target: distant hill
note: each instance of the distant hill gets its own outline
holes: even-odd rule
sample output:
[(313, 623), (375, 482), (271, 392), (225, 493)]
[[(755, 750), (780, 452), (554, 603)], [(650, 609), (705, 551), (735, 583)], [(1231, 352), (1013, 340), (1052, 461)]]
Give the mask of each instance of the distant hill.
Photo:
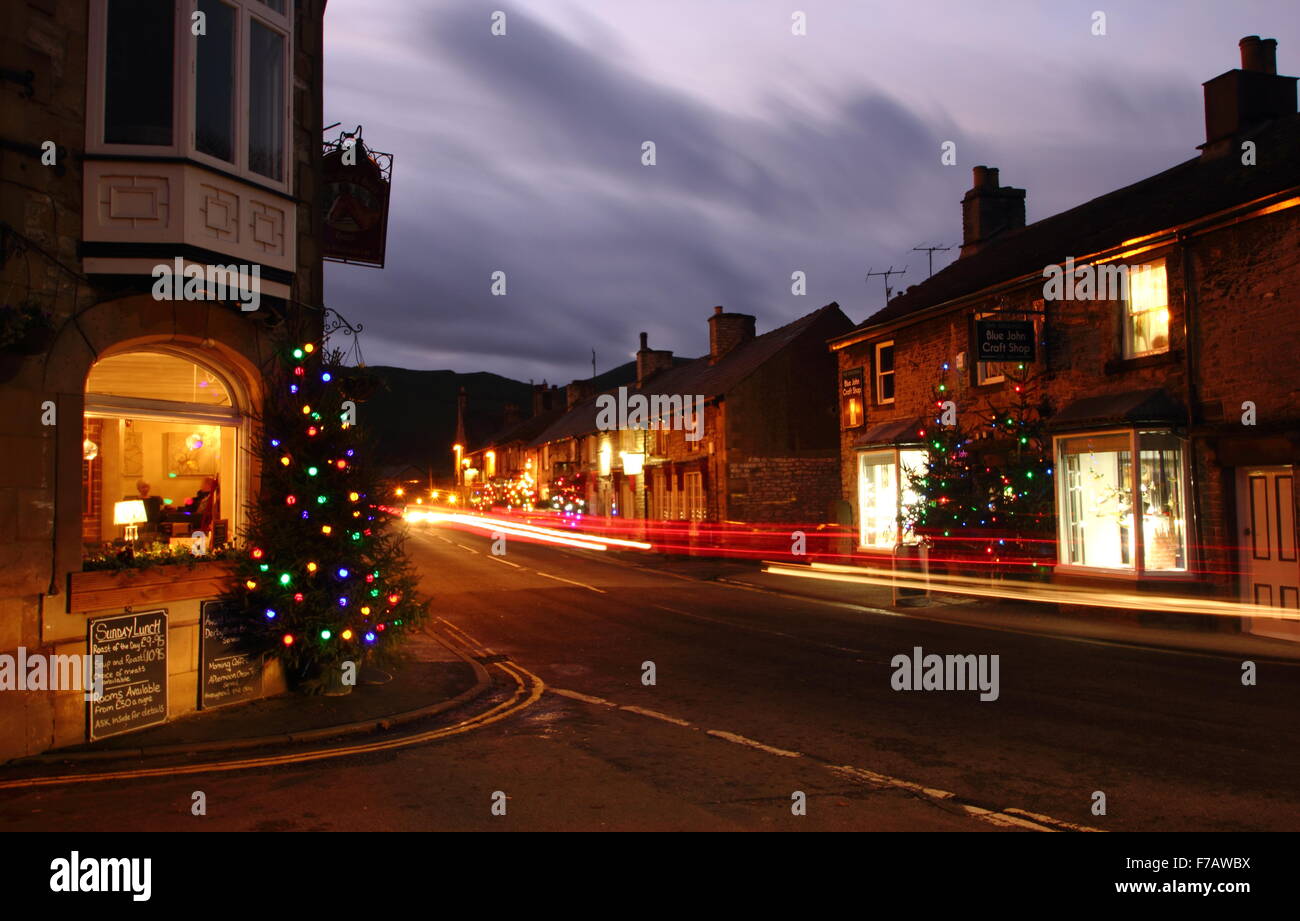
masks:
[(453, 475), (452, 448), (456, 432), (458, 391), (463, 386), (468, 397), (466, 416), (467, 442), (476, 444), (504, 426), (507, 404), (514, 403), (526, 415), (531, 412), (532, 388), (530, 384), (485, 372), (462, 374), (448, 370), (422, 371), (385, 366), (368, 366), (379, 384), (364, 405), (366, 424), (372, 427), (384, 465), (411, 464), (426, 470), (431, 465), (434, 478), (447, 479)]

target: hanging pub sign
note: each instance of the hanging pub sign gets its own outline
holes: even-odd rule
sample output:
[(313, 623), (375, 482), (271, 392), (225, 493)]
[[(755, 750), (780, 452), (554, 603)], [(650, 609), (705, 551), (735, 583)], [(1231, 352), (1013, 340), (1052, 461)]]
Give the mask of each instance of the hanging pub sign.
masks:
[(322, 255), (327, 260), (373, 266), (382, 268), (385, 260), (387, 227), (391, 187), (392, 155), (369, 150), (362, 141), (359, 127), (355, 135), (344, 134), (338, 140), (325, 145), (322, 166), (324, 189)]
[(1035, 330), (1033, 321), (979, 319), (975, 321), (976, 360), (998, 362), (1012, 361), (1030, 363), (1035, 361)]

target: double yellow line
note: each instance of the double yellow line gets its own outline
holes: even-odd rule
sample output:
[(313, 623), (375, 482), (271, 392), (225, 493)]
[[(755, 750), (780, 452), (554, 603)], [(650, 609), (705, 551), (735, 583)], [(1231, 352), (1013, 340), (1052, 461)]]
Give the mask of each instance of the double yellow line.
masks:
[[(529, 707), (539, 699), (545, 690), (545, 684), (539, 677), (513, 663), (498, 662), (492, 663), (513, 679), (516, 686), (509, 699), (483, 712), (449, 726), (398, 738), (346, 746), (323, 748), (272, 756), (153, 768), (18, 779), (0, 782), (0, 790), (158, 777), (169, 777), (205, 773), (225, 772), (303, 763), (407, 748), (465, 733), (505, 719)], [(460, 629), (440, 618), (442, 622), (462, 637), (472, 647), (483, 648)]]

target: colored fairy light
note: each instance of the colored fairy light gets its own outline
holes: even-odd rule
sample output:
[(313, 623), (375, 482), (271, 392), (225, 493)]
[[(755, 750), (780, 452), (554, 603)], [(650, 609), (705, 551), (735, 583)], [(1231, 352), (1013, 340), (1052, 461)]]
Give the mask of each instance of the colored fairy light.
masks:
[(281, 464), (284, 466), (289, 466), (292, 460), (287, 456), (282, 456), (280, 459)]
[(318, 495), (317, 500), (318, 504), (324, 504), (328, 501), (328, 497), (324, 495)]
[(353, 637), (353, 632), (350, 628), (344, 630), (341, 634), (341, 638), (345, 640), (351, 640)]
[(321, 531), (323, 534), (328, 535), (332, 534), (332, 527), (329, 525), (322, 525)]
[(295, 367), (294, 372), (295, 376), (299, 376), (300, 377), (305, 375), (305, 369), (301, 366), (297, 366), (299, 367)]
[(269, 571), (269, 566), (266, 562), (259, 565), (259, 569), (261, 572), (265, 572)]
[(309, 512), (307, 510), (303, 510), (301, 514), (301, 518), (305, 520), (310, 518)]
[(322, 640), (327, 641), (332, 638), (332, 632), (328, 629), (322, 629), (319, 635)]
[(294, 594), (293, 599), (296, 602), (301, 603), (304, 599), (303, 593), (299, 592)]
[(389, 595), (387, 601), (388, 599), (389, 604), (397, 604), (401, 597), (395, 593)]
[(291, 394), (297, 394), (299, 389), (297, 384), (291, 384), (289, 388)]
[(250, 579), (245, 582), (246, 588), (251, 591), (256, 589), (257, 585), (256, 581)]
[(308, 562), (307, 566), (307, 570), (312, 573), (316, 572), (318, 569), (318, 565), (314, 562)]
[(338, 602), (340, 607), (346, 607), (348, 603), (347, 597), (343, 596), (338, 598)]
[(286, 496), (285, 500), (286, 504), (291, 506), (297, 503), (296, 496), (291, 494)]
[(318, 476), (318, 468), (315, 466), (311, 466), (307, 468), (307, 474), (312, 477)]
[(265, 610), (265, 616), (268, 620), (272, 620), (276, 618), (277, 612), (273, 609), (269, 608)]
[(349, 570), (341, 566), (337, 571), (338, 578), (345, 579), (350, 575)]
[(281, 443), (279, 439), (271, 439), (270, 444), (273, 447), (279, 447)]
[(368, 606), (364, 606), (360, 609), (363, 616), (368, 616), (371, 612), (371, 608)]
[(330, 382), (332, 379), (332, 375), (328, 372), (323, 372), (320, 379), (324, 382)]
[(295, 359), (301, 359), (303, 356), (303, 349), (295, 349), (292, 354)]
[(311, 409), (310, 405), (304, 404), (302, 408), (302, 412), (304, 415), (308, 415), (311, 413)]
[(345, 452), (348, 457), (350, 457), (354, 456), (354, 449), (348, 448), (346, 452)]
[(287, 646), (291, 646), (294, 642), (294, 637), (290, 634), (285, 634), (283, 638), (283, 643)]
[(280, 583), (283, 585), (288, 585), (291, 581), (291, 577), (289, 573), (282, 573), (279, 578)]
[(349, 493), (349, 500), (354, 502), (358, 501), (360, 497), (358, 493), (354, 491)]
[(337, 469), (346, 469), (346, 461), (340, 459), (336, 463)]
[(318, 434), (318, 430), (316, 426), (310, 426), (307, 431), (308, 436), (313, 437)]
[(314, 352), (315, 348), (314, 344), (308, 343), (303, 346), (304, 351), (308, 353)]
[(368, 583), (373, 583), (375, 576), (374, 574), (367, 574), (364, 580)]
[(251, 555), (253, 559), (261, 559), (264, 555), (264, 551), (259, 548), (255, 548), (251, 551)]
[(385, 624), (381, 623), (376, 626), (376, 630), (382, 632), (385, 628)]
[(374, 643), (376, 640), (376, 636), (374, 632), (367, 632), (364, 638), (367, 643)]

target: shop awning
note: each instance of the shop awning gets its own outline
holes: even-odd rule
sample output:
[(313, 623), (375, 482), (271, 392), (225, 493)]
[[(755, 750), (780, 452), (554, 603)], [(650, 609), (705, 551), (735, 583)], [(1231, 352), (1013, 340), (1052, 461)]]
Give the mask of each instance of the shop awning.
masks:
[(1149, 388), (1081, 399), (1067, 405), (1050, 419), (1047, 427), (1054, 431), (1091, 429), (1112, 426), (1130, 426), (1150, 424), (1174, 424), (1187, 422), (1185, 407), (1161, 388)]
[(853, 448), (921, 444), (923, 439), (917, 433), (924, 427), (921, 419), (912, 419), (877, 424), (871, 427), (853, 443)]

